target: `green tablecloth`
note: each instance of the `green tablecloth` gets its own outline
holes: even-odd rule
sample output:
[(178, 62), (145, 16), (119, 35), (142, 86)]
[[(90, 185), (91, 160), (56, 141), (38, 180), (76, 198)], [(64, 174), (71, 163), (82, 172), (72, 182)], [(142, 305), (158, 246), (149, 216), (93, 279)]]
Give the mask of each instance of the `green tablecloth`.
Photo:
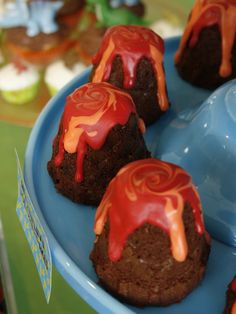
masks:
[[(25, 127), (17, 126), (1, 121), (0, 124), (0, 209), (3, 225), (6, 241), (7, 251), (9, 259), (16, 299), (17, 306), (19, 314), (37, 314), (41, 313), (72, 314), (78, 313), (89, 314), (94, 312), (74, 291), (64, 280), (54, 267), (53, 270), (53, 275), (51, 301), (47, 306), (43, 293), (35, 264), (26, 239), (23, 232), (15, 211), (17, 195), (16, 164), (14, 148), (18, 151), (21, 162), (23, 164), (25, 147), (30, 133), (30, 129)], [(188, 12), (193, 2), (192, 0), (188, 0), (176, 1), (176, 6), (181, 7), (184, 12)], [(164, 2), (166, 1), (159, 0), (163, 5), (169, 7), (172, 5)], [(149, 5), (152, 1), (146, 0), (145, 2)]]

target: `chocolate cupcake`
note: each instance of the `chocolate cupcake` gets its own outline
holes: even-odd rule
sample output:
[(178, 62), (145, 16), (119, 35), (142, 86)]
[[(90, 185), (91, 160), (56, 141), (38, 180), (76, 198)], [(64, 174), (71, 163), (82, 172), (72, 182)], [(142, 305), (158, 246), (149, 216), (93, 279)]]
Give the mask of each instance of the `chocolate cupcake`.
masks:
[[(56, 16), (59, 17), (71, 16), (72, 15), (76, 13), (81, 10), (84, 6), (86, 1), (84, 0), (64, 0), (63, 3), (62, 7), (59, 9)], [(58, 1), (56, 0), (49, 0), (53, 2)]]
[(5, 30), (4, 37), (4, 43), (10, 54), (15, 58), (19, 58), (34, 64), (41, 65), (48, 64), (58, 58), (70, 48), (73, 44), (73, 42), (70, 38), (70, 33), (68, 29), (64, 26), (60, 24), (58, 31), (48, 34), (41, 32), (34, 36), (29, 36), (27, 32), (27, 28), (23, 27), (16, 27), (10, 28)]
[(178, 71), (181, 77), (192, 84), (201, 87), (209, 89), (214, 89), (224, 83), (236, 77), (236, 2), (233, 0), (197, 0), (193, 8), (191, 13), (177, 52), (175, 56), (175, 63)]
[(223, 314), (236, 314), (236, 276), (234, 276), (234, 278), (230, 283), (228, 286), (228, 289), (226, 295), (226, 305)]
[(11, 57), (26, 60), (27, 62), (43, 66), (50, 63), (61, 56), (75, 45), (75, 39), (73, 38), (73, 29), (70, 25), (63, 21), (59, 21), (59, 17), (70, 17), (73, 12), (67, 10), (68, 6), (71, 5), (71, 9), (75, 8), (79, 9), (83, 3), (82, 1), (67, 0), (62, 2), (53, 0), (49, 1), (31, 1), (21, 3), (17, 1), (10, 7), (5, 4), (3, 7), (3, 13), (0, 19), (0, 26), (4, 28), (3, 35), (3, 44), (7, 54)]
[[(75, 31), (75, 36), (77, 33), (77, 26), (80, 21), (80, 19), (85, 9), (86, 0), (64, 0), (62, 7), (59, 9), (56, 15), (56, 19), (59, 24), (63, 24), (70, 28), (70, 29)], [(51, 0), (52, 2), (58, 0)]]
[(205, 230), (202, 216), (200, 199), (189, 175), (181, 168), (175, 165), (152, 158), (133, 162), (122, 168), (110, 183), (96, 213), (94, 229), (97, 237), (90, 257), (101, 284), (110, 292), (122, 300), (138, 306), (151, 305), (168, 305), (180, 301), (200, 283), (204, 275), (210, 248), (208, 235)]
[(114, 177), (120, 168), (131, 161), (148, 157), (149, 153), (146, 147), (142, 134), (144, 127), (143, 123), (137, 116), (133, 102), (130, 96), (117, 88), (107, 83), (88, 83), (74, 91), (67, 99), (63, 115), (60, 124), (58, 133), (53, 143), (53, 151), (51, 159), (48, 163), (48, 171), (53, 180), (58, 191), (75, 202), (93, 205), (98, 205), (110, 180)]
[(168, 101), (163, 63), (164, 44), (162, 39), (150, 29), (140, 26), (135, 26), (115, 26), (109, 29), (106, 33), (101, 44), (100, 48), (94, 57), (92, 62), (94, 66), (91, 78), (91, 82), (97, 82), (106, 81), (120, 88), (130, 94), (134, 101), (138, 114), (144, 121), (146, 125), (149, 125), (157, 120), (169, 107), (169, 101)]

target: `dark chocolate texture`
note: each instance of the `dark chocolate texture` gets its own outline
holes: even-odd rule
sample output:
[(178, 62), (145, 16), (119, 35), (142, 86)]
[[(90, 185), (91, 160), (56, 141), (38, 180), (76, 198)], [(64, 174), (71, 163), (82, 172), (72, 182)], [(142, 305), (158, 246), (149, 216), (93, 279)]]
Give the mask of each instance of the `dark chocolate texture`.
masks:
[(209, 27), (204, 28), (201, 32), (198, 40), (195, 46), (191, 48), (189, 46), (189, 39), (187, 44), (179, 61), (176, 65), (178, 71), (181, 77), (192, 84), (200, 87), (210, 89), (214, 89), (219, 86), (228, 81), (236, 77), (236, 40), (234, 43), (232, 51), (232, 72), (230, 76), (224, 78), (220, 76), (219, 72), (222, 56), (221, 42), (222, 40), (221, 35), (219, 31), (218, 25), (214, 25)]
[(48, 163), (48, 171), (53, 180), (57, 190), (75, 202), (92, 205), (98, 205), (102, 197), (109, 182), (116, 174), (121, 167), (130, 162), (135, 160), (147, 158), (150, 154), (147, 149), (142, 135), (138, 125), (136, 115), (131, 114), (127, 124), (123, 126), (117, 125), (112, 129), (103, 146), (100, 150), (94, 150), (89, 146), (84, 161), (83, 171), (84, 175), (83, 182), (75, 182), (76, 162), (77, 153), (71, 154), (64, 152), (64, 158), (61, 165), (56, 167), (53, 160), (58, 152), (58, 143), (60, 136), (60, 130), (54, 142), (52, 158)]
[(97, 238), (90, 256), (99, 279), (100, 283), (111, 293), (123, 301), (139, 306), (150, 305), (158, 305), (165, 306), (180, 301), (198, 285), (204, 276), (206, 265), (210, 251), (210, 247), (206, 239), (205, 235), (199, 235), (195, 229), (195, 221), (192, 209), (187, 203), (184, 210), (183, 218), (188, 246), (188, 254), (185, 262), (179, 262), (175, 260), (171, 252), (169, 236), (162, 229), (150, 224), (146, 223), (136, 230), (129, 236), (124, 248), (121, 259), (116, 262), (111, 262), (108, 256), (108, 248), (109, 220), (106, 224), (101, 235)]

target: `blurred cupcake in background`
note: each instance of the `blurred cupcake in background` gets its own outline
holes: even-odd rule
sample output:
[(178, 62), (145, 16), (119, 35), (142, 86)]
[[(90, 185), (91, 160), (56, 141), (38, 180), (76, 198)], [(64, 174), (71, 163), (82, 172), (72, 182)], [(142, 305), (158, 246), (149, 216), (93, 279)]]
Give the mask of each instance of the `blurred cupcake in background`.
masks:
[(24, 1), (16, 1), (6, 2), (2, 9), (0, 16), (0, 27), (2, 27), (4, 32), (3, 43), (9, 55), (15, 57), (20, 58), (34, 64), (43, 65), (50, 63), (67, 51), (74, 43), (71, 37), (71, 29), (65, 24), (57, 22), (57, 14), (64, 6), (62, 1), (52, 1), (32, 0), (28, 2)]
[(49, 91), (50, 95), (53, 96), (64, 86), (77, 75), (81, 73), (86, 67), (83, 63), (79, 62), (75, 63), (74, 65), (69, 67), (63, 60), (58, 60), (50, 64), (46, 69), (44, 79)]
[(0, 69), (0, 90), (2, 98), (9, 103), (17, 105), (24, 104), (29, 102), (33, 100), (36, 96), (39, 88), (40, 76), (39, 72), (34, 66), (18, 61), (12, 62), (5, 65)]
[(163, 38), (167, 38), (181, 35), (183, 30), (181, 26), (177, 24), (177, 25), (174, 24), (170, 21), (166, 19), (159, 19), (151, 24), (150, 27), (154, 32), (158, 34)]
[[(60, 24), (62, 23), (68, 26), (69, 27), (70, 27), (74, 28), (80, 19), (83, 12), (83, 10), (85, 7), (85, 0), (64, 0), (62, 7), (57, 11), (56, 16), (56, 21)], [(57, 0), (50, 0), (51, 2), (55, 2)]]
[(27, 35), (26, 29), (23, 27), (16, 27), (14, 28), (10, 28), (5, 31), (5, 44), (12, 57), (18, 57), (30, 63), (43, 66), (48, 64), (61, 57), (74, 43), (68, 38), (68, 31), (64, 27), (60, 27), (59, 31), (49, 34), (45, 34), (41, 32), (36, 35), (31, 37)]

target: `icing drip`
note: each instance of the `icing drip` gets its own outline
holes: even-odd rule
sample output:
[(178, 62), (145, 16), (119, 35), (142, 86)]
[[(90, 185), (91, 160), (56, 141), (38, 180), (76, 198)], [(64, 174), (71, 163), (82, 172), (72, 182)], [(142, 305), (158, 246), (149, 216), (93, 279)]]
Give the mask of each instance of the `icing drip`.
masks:
[(232, 71), (231, 59), (232, 55), (231, 56), (236, 33), (236, 0), (197, 0), (193, 8), (187, 25), (185, 30), (178, 50), (175, 56), (175, 62), (178, 63), (186, 45), (189, 39), (189, 47), (192, 49), (197, 42), (200, 34), (203, 28), (211, 26), (216, 24), (218, 25), (222, 40), (221, 41), (222, 57), (221, 64), (219, 69), (219, 73), (221, 77), (227, 77), (231, 75)]
[(193, 186), (190, 175), (178, 166), (152, 158), (133, 162), (120, 169), (116, 177), (110, 183), (98, 208), (96, 213), (94, 230), (97, 235), (101, 234), (108, 216), (110, 225), (108, 254), (111, 261), (115, 262), (121, 258), (123, 248), (128, 237), (133, 231), (145, 223), (149, 223), (161, 228), (169, 235), (171, 244), (171, 250), (174, 258), (180, 262), (185, 260), (188, 252), (183, 220), (182, 216), (185, 203), (189, 203), (193, 211), (195, 219), (195, 227), (197, 232), (202, 235), (205, 232), (202, 217), (200, 200), (195, 187)]
[[(92, 149), (97, 150), (102, 147), (111, 129), (117, 124), (124, 125), (126, 124), (131, 113), (136, 113), (134, 104), (131, 97), (128, 94), (109, 84), (104, 82), (105, 83), (88, 83), (77, 89), (70, 95), (68, 96), (61, 122), (62, 132), (59, 142), (59, 150), (57, 155), (54, 160), (55, 165), (58, 166), (62, 163), (65, 151), (71, 154), (77, 153), (77, 160), (75, 180), (79, 182), (83, 181), (83, 162), (87, 149), (88, 144)], [(140, 127), (143, 131), (143, 125), (140, 121)]]
[(136, 78), (136, 70), (140, 60), (144, 57), (148, 59), (153, 66), (156, 75), (157, 87), (157, 96), (160, 107), (162, 111), (166, 111), (168, 109), (169, 105), (166, 93), (165, 72), (164, 74), (163, 63), (164, 45), (163, 40), (159, 36), (149, 29), (141, 26), (120, 26), (115, 26), (107, 30), (99, 50), (92, 60), (93, 64), (97, 66), (95, 73), (92, 80), (94, 82), (108, 81), (111, 73), (113, 60), (114, 60), (116, 56), (120, 56), (123, 64), (124, 80), (123, 84), (126, 89), (132, 88), (134, 86)]

